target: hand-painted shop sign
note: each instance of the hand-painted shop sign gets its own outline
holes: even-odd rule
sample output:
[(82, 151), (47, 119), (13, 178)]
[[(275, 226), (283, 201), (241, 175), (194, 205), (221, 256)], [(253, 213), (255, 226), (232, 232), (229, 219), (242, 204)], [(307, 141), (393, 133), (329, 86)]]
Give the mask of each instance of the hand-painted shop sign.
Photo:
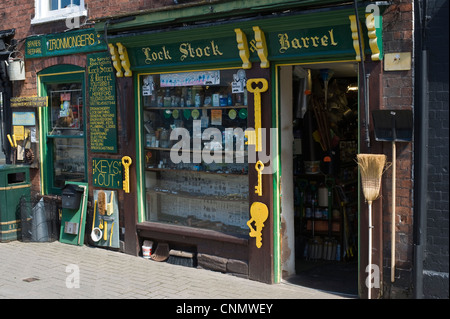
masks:
[(316, 28), (312, 29), (293, 30), (281, 32), (271, 32), (266, 35), (268, 44), (269, 58), (273, 60), (290, 56), (304, 56), (321, 54), (326, 55), (331, 55), (343, 53), (352, 54), (354, 53), (352, 36), (350, 27), (346, 25), (339, 25), (337, 26)]
[(106, 50), (106, 45), (101, 36), (92, 28), (90, 29), (86, 29), (66, 32), (64, 33), (40, 35), (41, 36), (34, 36), (27, 38), (25, 46), (25, 58), (38, 58), (42, 57), (64, 55), (76, 53), (88, 52)]
[(116, 92), (115, 77), (113, 73), (113, 68), (109, 54), (106, 52), (92, 54), (87, 56), (88, 81), (89, 85), (88, 93), (90, 109), (89, 107), (90, 139), (90, 147), (92, 152), (98, 152), (117, 153), (117, 122), (116, 99)]
[[(205, 40), (185, 41), (133, 48), (128, 48), (132, 68), (141, 68), (179, 64), (195, 64), (213, 62), (237, 62), (241, 61), (240, 53), (236, 39), (236, 34), (231, 28), (229, 37), (211, 38)], [(293, 30), (271, 31), (265, 33), (265, 43), (267, 47), (267, 58), (272, 61), (316, 55), (326, 56), (335, 55), (354, 55), (353, 41), (350, 23), (347, 24), (314, 28)], [(258, 57), (258, 47), (257, 37), (252, 30), (244, 29), (248, 40), (249, 59), (253, 62), (260, 60), (261, 56)]]
[(185, 41), (172, 43), (152, 45), (136, 48), (132, 48), (129, 52), (130, 61), (133, 66), (148, 67), (165, 65), (198, 63), (213, 62), (227, 62), (240, 61), (239, 52), (237, 48), (234, 33), (231, 33), (232, 37), (220, 38), (214, 38), (206, 40)]
[(33, 96), (29, 96), (31, 97), (12, 97), (10, 100), (10, 106), (13, 107), (47, 107), (48, 105), (48, 98), (47, 96), (43, 97)]
[(123, 178), (122, 173), (122, 159), (112, 159), (96, 158), (92, 158), (92, 166), (93, 186), (96, 187), (107, 188), (122, 189)]

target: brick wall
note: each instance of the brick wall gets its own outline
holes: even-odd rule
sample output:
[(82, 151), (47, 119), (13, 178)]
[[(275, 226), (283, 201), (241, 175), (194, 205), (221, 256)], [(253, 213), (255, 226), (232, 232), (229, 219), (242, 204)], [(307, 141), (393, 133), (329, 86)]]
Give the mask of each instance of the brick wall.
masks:
[[(395, 282), (391, 285), (391, 240), (392, 188), (392, 167), (387, 170), (383, 176), (382, 194), (383, 198), (383, 264), (384, 298), (406, 298), (411, 297), (412, 291), (413, 245), (413, 159), (413, 143), (396, 142), (396, 205), (395, 209), (396, 237), (396, 261)], [(412, 3), (408, 0), (395, 0), (386, 10), (383, 15), (383, 46), (385, 54), (389, 53), (408, 52), (413, 53), (413, 40), (412, 36), (413, 22)], [(409, 71), (383, 71), (382, 91), (383, 97), (382, 109), (413, 109), (413, 96), (414, 88), (413, 72), (412, 67)], [(383, 142), (383, 153), (387, 155), (388, 162), (392, 163), (392, 144), (388, 142)]]
[(427, 227), (426, 231), (427, 237), (425, 252), (423, 287), (424, 298), (449, 298), (449, 171), (449, 88), (448, 84), (449, 54), (448, 30), (449, 26), (449, 2), (444, 0), (428, 0), (427, 14), (430, 18), (427, 22), (425, 44), (428, 50), (428, 92), (429, 110), (428, 117), (429, 121), (428, 140), (428, 182)]
[(89, 18), (94, 19), (111, 16), (123, 14), (124, 13), (135, 12), (143, 10), (149, 10), (158, 8), (166, 6), (174, 5), (174, 0), (85, 0), (85, 2), (89, 12)]

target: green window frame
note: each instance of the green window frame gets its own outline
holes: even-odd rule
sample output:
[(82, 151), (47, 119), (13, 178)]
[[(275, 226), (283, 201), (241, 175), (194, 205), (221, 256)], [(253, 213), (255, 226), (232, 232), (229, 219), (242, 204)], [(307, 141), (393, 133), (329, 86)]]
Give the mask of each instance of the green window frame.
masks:
[[(82, 107), (79, 116), (81, 119), (80, 127), (82, 127), (81, 134), (66, 135), (68, 134), (61, 135), (55, 134), (52, 126), (51, 101), (49, 97), (49, 107), (40, 109), (40, 129), (41, 179), (41, 192), (44, 194), (61, 194), (62, 185), (55, 185), (55, 162), (54, 157), (58, 143), (66, 141), (68, 144), (74, 142), (74, 144), (82, 145), (84, 166), (78, 174), (84, 176), (76, 180), (82, 182), (87, 182), (87, 155), (86, 132), (86, 107)], [(81, 89), (82, 105), (86, 106), (85, 69), (74, 65), (66, 65), (62, 64), (47, 68), (38, 73), (38, 91), (40, 96), (49, 96), (49, 86), (61, 84), (72, 83), (81, 84)]]

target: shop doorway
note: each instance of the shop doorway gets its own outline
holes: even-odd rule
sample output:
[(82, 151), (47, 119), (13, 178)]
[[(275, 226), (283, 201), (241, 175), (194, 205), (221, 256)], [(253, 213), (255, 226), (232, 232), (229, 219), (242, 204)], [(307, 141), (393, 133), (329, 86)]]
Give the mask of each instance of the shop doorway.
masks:
[(282, 279), (298, 285), (340, 293), (358, 295), (358, 207), (357, 166), (355, 160), (358, 147), (358, 88), (357, 65), (353, 63), (324, 63), (319, 64), (283, 66), (279, 68), (281, 147), (282, 192), (281, 209), (282, 222), (281, 226), (282, 246), (281, 253)]

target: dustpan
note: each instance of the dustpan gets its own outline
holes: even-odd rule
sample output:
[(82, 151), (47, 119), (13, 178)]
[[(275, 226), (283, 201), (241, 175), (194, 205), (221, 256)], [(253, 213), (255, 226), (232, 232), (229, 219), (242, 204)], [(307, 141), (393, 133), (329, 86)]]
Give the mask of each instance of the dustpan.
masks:
[(391, 203), (392, 207), (391, 222), (391, 282), (395, 282), (395, 223), (396, 191), (396, 142), (411, 142), (413, 133), (413, 118), (411, 110), (377, 110), (372, 112), (372, 116), (374, 124), (374, 129), (375, 139), (378, 141), (392, 142), (392, 199)]
[(157, 247), (155, 251), (150, 257), (152, 260), (160, 262), (166, 261), (169, 257), (169, 245), (166, 243), (158, 243)]

